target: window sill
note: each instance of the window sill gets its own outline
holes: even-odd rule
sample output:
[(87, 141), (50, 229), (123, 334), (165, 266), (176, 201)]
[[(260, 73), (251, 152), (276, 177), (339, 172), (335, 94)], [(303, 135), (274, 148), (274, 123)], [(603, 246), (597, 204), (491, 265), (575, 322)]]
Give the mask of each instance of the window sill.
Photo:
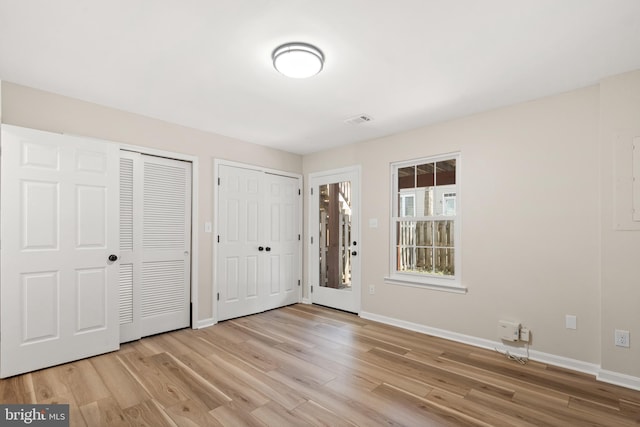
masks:
[(388, 284), (399, 285), (446, 292), (462, 294), (466, 294), (467, 288), (453, 283), (444, 283), (441, 281), (436, 282), (435, 280), (417, 280), (405, 277), (390, 276), (384, 278), (384, 282)]

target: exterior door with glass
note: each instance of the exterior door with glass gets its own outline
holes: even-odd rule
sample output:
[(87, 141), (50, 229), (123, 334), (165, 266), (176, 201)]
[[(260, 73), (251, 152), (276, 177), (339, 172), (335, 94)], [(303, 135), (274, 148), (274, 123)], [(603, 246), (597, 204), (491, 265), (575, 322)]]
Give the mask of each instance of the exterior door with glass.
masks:
[(359, 168), (354, 167), (337, 171), (330, 171), (310, 175), (311, 194), (309, 216), (310, 247), (309, 266), (310, 300), (314, 303), (356, 313), (360, 311), (361, 292), (360, 277), (359, 212)]

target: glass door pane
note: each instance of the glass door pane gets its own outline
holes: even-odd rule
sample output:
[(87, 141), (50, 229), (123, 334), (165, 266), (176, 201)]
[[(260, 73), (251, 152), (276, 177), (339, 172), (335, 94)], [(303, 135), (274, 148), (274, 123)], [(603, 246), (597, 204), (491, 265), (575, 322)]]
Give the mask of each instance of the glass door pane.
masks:
[(351, 232), (352, 228), (351, 181), (319, 185), (319, 234), (318, 238), (319, 244), (319, 286), (328, 288), (350, 290), (352, 285), (351, 270), (351, 249), (352, 239)]

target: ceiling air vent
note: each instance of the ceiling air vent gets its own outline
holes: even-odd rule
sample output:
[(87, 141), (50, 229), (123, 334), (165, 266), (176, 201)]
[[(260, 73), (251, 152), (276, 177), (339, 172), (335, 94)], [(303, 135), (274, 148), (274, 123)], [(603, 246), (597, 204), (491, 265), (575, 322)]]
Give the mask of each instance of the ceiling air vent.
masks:
[(349, 119), (344, 120), (345, 123), (353, 125), (358, 125), (360, 124), (369, 122), (373, 120), (372, 117), (366, 114), (361, 114), (356, 116), (348, 118)]

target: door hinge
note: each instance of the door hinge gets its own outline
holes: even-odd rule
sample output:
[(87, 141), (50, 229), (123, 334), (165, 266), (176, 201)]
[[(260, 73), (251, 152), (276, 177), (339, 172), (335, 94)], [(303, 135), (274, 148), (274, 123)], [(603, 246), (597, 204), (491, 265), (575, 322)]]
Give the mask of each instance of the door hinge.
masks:
[(298, 281), (298, 286), (302, 285), (301, 284), (301, 282), (299, 279)]
[(298, 192), (299, 195), (301, 195), (301, 189), (299, 189)]
[(313, 187), (309, 190), (311, 190), (311, 195), (313, 195)]
[(311, 244), (315, 243), (314, 242), (313, 236), (311, 236), (310, 241)]
[(221, 300), (220, 299), (220, 294), (218, 291), (217, 296), (217, 301)]
[(298, 235), (298, 239), (300, 242), (301, 238), (301, 236), (299, 233)]
[(218, 244), (220, 241), (220, 237), (218, 234), (217, 239)]
[(219, 187), (221, 184), (221, 178), (218, 177), (217, 182)]
[(310, 287), (310, 292), (313, 293), (313, 286)]

